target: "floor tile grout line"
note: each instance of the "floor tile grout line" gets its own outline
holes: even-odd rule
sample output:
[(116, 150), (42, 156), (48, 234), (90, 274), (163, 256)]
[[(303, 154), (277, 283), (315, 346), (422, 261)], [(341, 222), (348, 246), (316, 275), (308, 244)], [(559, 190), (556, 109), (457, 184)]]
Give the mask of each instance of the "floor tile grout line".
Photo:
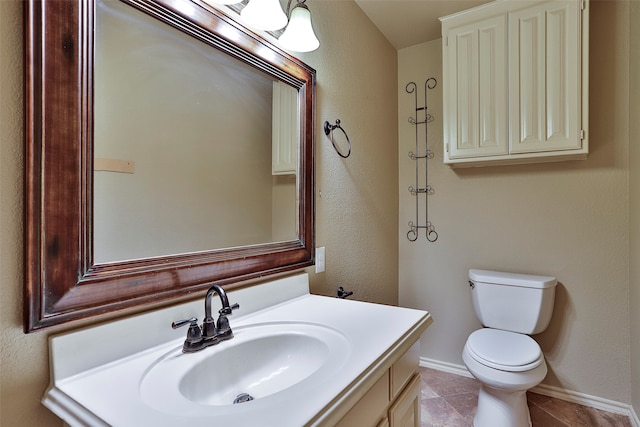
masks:
[(562, 426), (571, 427), (571, 426), (561, 419), (555, 414), (545, 409), (544, 406), (539, 405), (534, 402), (528, 401), (530, 405), (534, 406), (548, 415), (561, 424)]

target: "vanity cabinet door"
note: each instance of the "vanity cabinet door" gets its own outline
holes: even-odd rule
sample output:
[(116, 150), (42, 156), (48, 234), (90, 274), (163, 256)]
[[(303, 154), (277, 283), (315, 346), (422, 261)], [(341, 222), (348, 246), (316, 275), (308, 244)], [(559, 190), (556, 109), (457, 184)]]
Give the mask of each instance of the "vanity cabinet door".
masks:
[(390, 375), (388, 369), (382, 376), (364, 395), (356, 404), (339, 422), (335, 427), (352, 427), (356, 426), (371, 427), (377, 426), (387, 418), (386, 409), (389, 403), (389, 393)]
[(444, 94), (445, 160), (469, 157), (493, 156), (508, 153), (507, 138), (507, 120), (506, 37), (506, 21), (504, 16), (496, 16), (448, 29), (444, 36)]
[(420, 427), (420, 383), (419, 366), (420, 342), (417, 341), (401, 356), (391, 366), (349, 411), (339, 422), (335, 427), (384, 427), (405, 426)]
[(414, 375), (419, 374), (420, 342), (418, 341), (402, 356), (393, 364), (390, 370), (390, 398), (392, 402), (412, 379)]
[(420, 427), (420, 375), (415, 375), (407, 387), (396, 401), (391, 407), (389, 411), (389, 427)]

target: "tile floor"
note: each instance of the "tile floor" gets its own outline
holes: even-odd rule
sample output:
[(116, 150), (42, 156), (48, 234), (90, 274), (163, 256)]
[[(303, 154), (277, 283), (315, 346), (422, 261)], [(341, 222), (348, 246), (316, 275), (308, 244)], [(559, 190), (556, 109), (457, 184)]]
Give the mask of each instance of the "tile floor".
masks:
[[(423, 427), (472, 427), (476, 408), (478, 391), (480, 386), (477, 380), (428, 368), (421, 368), (422, 394), (421, 398), (422, 408), (421, 418)], [(533, 427), (633, 427), (628, 417), (529, 392), (528, 401)]]

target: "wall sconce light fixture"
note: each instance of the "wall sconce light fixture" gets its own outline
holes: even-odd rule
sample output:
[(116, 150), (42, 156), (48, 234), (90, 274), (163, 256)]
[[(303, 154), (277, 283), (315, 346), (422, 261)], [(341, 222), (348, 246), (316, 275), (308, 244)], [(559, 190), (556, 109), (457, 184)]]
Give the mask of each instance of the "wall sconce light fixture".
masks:
[[(311, 15), (309, 10), (305, 3), (306, 0), (299, 0), (290, 12), (289, 22), (283, 34), (280, 36), (279, 41), (286, 49), (299, 52), (307, 52), (315, 50), (319, 47), (319, 41), (314, 32), (311, 21)], [(289, 0), (288, 11), (291, 1)]]
[[(305, 0), (296, 0), (296, 4), (291, 8), (292, 0), (288, 0), (286, 15), (281, 6), (279, 0), (249, 0), (248, 4), (241, 9), (240, 16), (246, 25), (255, 29), (267, 31), (277, 31), (287, 26), (278, 39), (281, 45), (288, 50), (298, 52), (308, 52), (317, 49), (320, 43), (315, 34), (312, 25), (310, 12)], [(204, 0), (213, 3), (230, 5), (242, 2), (243, 0)]]

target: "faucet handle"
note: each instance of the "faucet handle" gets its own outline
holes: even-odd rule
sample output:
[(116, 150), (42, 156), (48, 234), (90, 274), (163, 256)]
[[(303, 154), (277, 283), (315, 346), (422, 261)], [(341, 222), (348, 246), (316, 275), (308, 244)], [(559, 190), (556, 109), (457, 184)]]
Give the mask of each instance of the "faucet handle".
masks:
[(236, 303), (230, 306), (224, 307), (219, 310), (219, 314), (222, 315), (231, 315), (233, 310), (239, 309), (239, 307), (240, 307), (238, 303)]
[(192, 318), (183, 320), (175, 321), (171, 325), (173, 329), (177, 329), (188, 324), (189, 324), (189, 328), (187, 334), (187, 340), (192, 342), (200, 339), (202, 335), (201, 330), (197, 322), (197, 318), (193, 317)]
[(188, 324), (192, 325), (190, 326), (196, 325), (197, 327), (197, 318), (195, 317), (191, 317), (193, 318), (183, 320), (175, 321), (171, 323), (172, 328), (175, 329), (179, 328)]
[(204, 347), (202, 337), (202, 331), (200, 327), (197, 322), (197, 318), (193, 317), (192, 318), (183, 320), (176, 321), (172, 322), (172, 328), (176, 329), (189, 324), (189, 328), (187, 334), (187, 336), (183, 345), (183, 353), (191, 353), (200, 350)]

